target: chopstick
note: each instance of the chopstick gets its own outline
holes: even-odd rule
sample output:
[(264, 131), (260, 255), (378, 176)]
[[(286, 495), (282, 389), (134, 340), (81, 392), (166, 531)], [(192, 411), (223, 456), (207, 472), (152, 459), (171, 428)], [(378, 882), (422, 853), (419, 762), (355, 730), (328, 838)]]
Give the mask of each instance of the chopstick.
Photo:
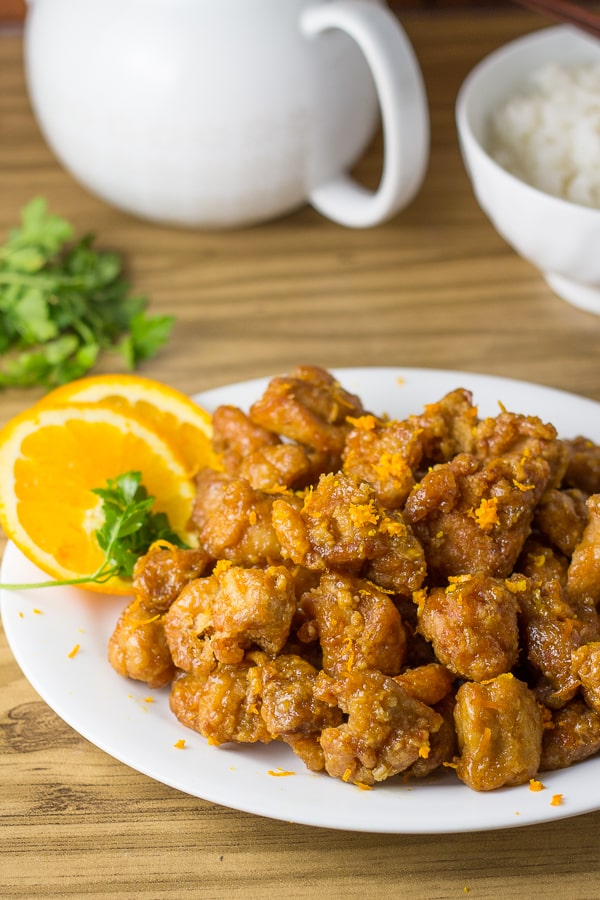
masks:
[(570, 0), (515, 0), (518, 4), (540, 13), (545, 14), (564, 22), (572, 24), (595, 36), (600, 38), (600, 11), (593, 11), (578, 3), (570, 2)]

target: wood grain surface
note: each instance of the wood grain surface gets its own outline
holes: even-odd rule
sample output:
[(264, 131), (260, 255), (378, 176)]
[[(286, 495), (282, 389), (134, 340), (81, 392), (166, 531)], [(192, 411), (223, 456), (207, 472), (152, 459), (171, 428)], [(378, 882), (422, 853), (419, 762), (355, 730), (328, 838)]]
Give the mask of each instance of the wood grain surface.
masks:
[[(501, 240), (476, 204), (459, 155), (454, 122), (454, 103), (459, 84), (472, 66), (497, 45), (546, 23), (526, 13), (460, 11), (402, 15), (425, 74), (432, 118), (432, 155), (426, 182), (414, 204), (390, 224), (368, 231), (342, 230), (307, 207), (277, 222), (242, 231), (203, 233), (157, 227), (111, 209), (72, 180), (45, 146), (30, 110), (23, 77), (20, 34), (0, 32), (0, 235), (16, 223), (19, 209), (35, 194), (46, 196), (52, 209), (72, 220), (78, 231), (94, 230), (99, 244), (124, 254), (133, 287), (151, 297), (151, 311), (175, 313), (177, 324), (171, 344), (142, 371), (188, 392), (285, 370), (301, 361), (333, 366), (391, 365), (451, 368), (526, 379), (600, 399), (600, 319), (575, 309), (553, 295), (537, 273)], [(247, 815), (181, 794), (123, 766), (76, 734), (42, 702), (24, 678), (0, 632), (0, 896), (4, 898), (63, 897), (178, 898), (343, 897), (454, 900), (458, 898), (595, 898), (600, 894), (600, 812), (515, 830), (441, 836), (385, 836), (315, 829)], [(0, 424), (39, 398), (39, 390), (0, 393)], [(357, 170), (368, 185), (377, 182), (382, 148), (377, 140)], [(118, 366), (113, 357), (103, 364), (108, 371)]]

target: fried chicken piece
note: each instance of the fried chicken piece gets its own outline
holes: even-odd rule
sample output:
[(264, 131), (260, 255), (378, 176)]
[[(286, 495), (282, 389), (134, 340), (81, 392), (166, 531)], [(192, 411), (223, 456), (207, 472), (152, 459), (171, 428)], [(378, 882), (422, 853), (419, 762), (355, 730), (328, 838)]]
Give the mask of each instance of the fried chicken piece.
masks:
[(586, 604), (592, 604), (597, 607), (600, 603), (600, 493), (589, 496), (587, 503), (589, 520), (584, 530), (581, 540), (574, 549), (568, 571), (567, 586), (568, 597), (575, 605)]
[(323, 728), (336, 726), (342, 722), (342, 711), (316, 698), (314, 692), (318, 670), (300, 656), (289, 654), (282, 654), (273, 659), (262, 659), (259, 664), (249, 670), (248, 677), (261, 701), (261, 716), (271, 737), (279, 739), (288, 744), (311, 771), (321, 771), (324, 767), (324, 757), (319, 739)]
[(218, 570), (208, 578), (197, 579), (186, 586), (165, 617), (164, 625), (168, 643), (176, 665), (184, 671), (203, 674), (212, 669), (216, 661), (232, 664), (242, 661), (245, 650), (255, 645), (270, 653), (278, 653), (287, 641), (296, 605), (295, 585), (292, 573), (284, 567), (246, 568), (233, 566)]
[(586, 503), (587, 495), (576, 489), (568, 489), (562, 490), (551, 488), (544, 493), (535, 511), (533, 526), (550, 544), (563, 554), (570, 557), (581, 540), (588, 518)]
[(236, 665), (220, 665), (208, 675), (182, 674), (173, 683), (170, 695), (170, 708), (179, 721), (185, 726), (198, 732), (212, 744), (218, 745), (230, 742), (245, 743), (269, 743), (272, 739), (260, 714), (260, 699), (256, 693), (253, 681), (247, 677), (254, 663), (250, 660)]
[(445, 588), (433, 588), (419, 603), (419, 632), (431, 642), (437, 659), (452, 672), (459, 676), (480, 682), (496, 677), (511, 670), (518, 660), (519, 642), (517, 616), (518, 606), (515, 598), (504, 580), (478, 573), (471, 576), (462, 576), (453, 581)]
[(597, 616), (581, 616), (568, 602), (561, 582), (556, 577), (542, 580), (539, 576), (528, 578), (516, 575), (511, 579), (520, 608), (521, 634), (522, 646), (530, 666), (537, 675), (537, 680), (531, 679), (538, 697), (546, 706), (557, 708), (570, 701), (578, 689), (578, 682), (572, 671), (571, 662), (571, 653), (595, 635), (599, 626)]
[(318, 367), (305, 365), (297, 367), (289, 375), (273, 378), (262, 397), (250, 407), (251, 420), (266, 429), (314, 451), (319, 456), (321, 473), (339, 469), (345, 439), (351, 427), (346, 418), (361, 416), (365, 411), (359, 398), (343, 389), (330, 373)]
[(283, 443), (278, 436), (252, 421), (243, 411), (233, 406), (220, 406), (213, 415), (213, 446), (220, 453), (226, 473), (246, 479), (255, 489), (266, 491), (287, 488), (299, 489), (311, 482), (320, 472), (305, 449), (297, 444), (287, 442)]
[(543, 737), (540, 771), (548, 771), (566, 768), (595, 754), (600, 751), (600, 715), (582, 700), (576, 699), (552, 714), (551, 726), (545, 730)]
[(325, 728), (320, 736), (325, 758), (325, 768), (329, 775), (351, 782), (372, 785), (406, 770), (420, 757), (426, 758), (430, 751), (430, 736), (439, 730), (443, 721), (441, 716), (429, 707), (412, 697), (391, 678), (377, 671), (354, 672), (345, 679), (335, 680), (321, 672), (317, 680), (316, 696), (332, 704), (337, 704), (348, 717), (347, 721), (336, 727)]
[(166, 611), (187, 583), (203, 574), (212, 559), (204, 549), (195, 549), (163, 548), (154, 548), (136, 561), (133, 574), (133, 588), (136, 597), (147, 610), (153, 613)]
[(159, 688), (171, 682), (176, 671), (167, 642), (160, 614), (152, 615), (138, 600), (134, 600), (122, 613), (108, 642), (108, 659), (113, 668), (121, 675), (147, 683), (150, 688)]
[(546, 460), (550, 469), (548, 486), (557, 488), (561, 483), (567, 467), (568, 453), (566, 445), (557, 438), (557, 431), (553, 425), (544, 423), (538, 417), (523, 415), (504, 411), (494, 418), (487, 418), (479, 423), (475, 431), (475, 445), (474, 454), (483, 460), (489, 460), (510, 455), (514, 455)]
[(296, 606), (295, 584), (292, 573), (283, 566), (271, 566), (265, 569), (232, 566), (217, 574), (218, 589), (212, 599), (211, 618), (213, 630), (212, 647), (216, 657), (222, 662), (232, 663), (241, 661), (245, 650), (254, 645), (271, 654), (278, 654), (286, 644)]
[(419, 432), (422, 449), (423, 469), (425, 470), (431, 465), (449, 461), (458, 453), (472, 453), (474, 448), (474, 429), (478, 420), (478, 409), (472, 402), (472, 393), (463, 387), (450, 392), (436, 402), (425, 405), (423, 412), (419, 415), (410, 416), (407, 420), (407, 424)]
[(515, 456), (508, 456), (481, 463), (473, 455), (459, 454), (450, 462), (432, 468), (414, 488), (406, 502), (404, 516), (425, 549), (428, 573), (435, 584), (443, 585), (449, 577), (480, 572), (500, 578), (509, 577), (530, 530), (534, 510), (549, 480), (549, 465), (544, 459)]
[(430, 734), (430, 742), (429, 753), (425, 756), (421, 756), (403, 773), (403, 777), (420, 778), (426, 777), (446, 763), (452, 763), (457, 753), (457, 738), (454, 720), (455, 699), (453, 694), (449, 694), (431, 708), (442, 717), (442, 723), (439, 730)]
[(167, 642), (174, 662), (178, 669), (201, 676), (209, 673), (217, 665), (211, 642), (213, 631), (211, 614), (212, 604), (219, 588), (218, 580), (213, 576), (196, 579), (185, 586), (164, 617), (164, 628)]
[(600, 641), (594, 641), (585, 644), (576, 649), (572, 654), (572, 670), (575, 677), (579, 680), (585, 701), (594, 711), (600, 715)]
[(409, 695), (430, 706), (434, 707), (450, 694), (455, 680), (455, 674), (439, 663), (435, 662), (408, 669), (394, 677), (395, 681), (402, 686)]
[(566, 589), (569, 560), (563, 554), (544, 543), (538, 535), (530, 535), (524, 544), (522, 552), (515, 566), (515, 571), (531, 578), (539, 584), (547, 581), (556, 580)]
[(533, 693), (524, 682), (509, 674), (503, 674), (485, 684), (466, 682), (458, 689), (454, 714), (460, 754), (456, 770), (458, 777), (474, 791), (487, 791), (506, 786), (526, 783), (537, 773), (540, 764), (543, 727), (542, 713)]
[(372, 414), (353, 420), (353, 427), (347, 437), (343, 454), (343, 471), (357, 480), (367, 482), (371, 485), (378, 501), (384, 508), (393, 509), (402, 507), (415, 482), (414, 474), (423, 456), (422, 429), (403, 421), (391, 421), (376, 419)]
[(353, 670), (376, 669), (388, 675), (396, 675), (400, 670), (404, 658), (406, 639), (401, 617), (390, 597), (369, 581), (348, 575), (325, 573), (316, 588), (303, 596), (301, 603), (304, 613), (315, 622), (323, 654), (322, 667), (329, 675), (341, 677)]
[(565, 485), (579, 489), (590, 495), (600, 493), (600, 446), (584, 436), (580, 436), (564, 442), (567, 449), (567, 467), (564, 479)]
[[(197, 493), (192, 513), (192, 521), (198, 532), (200, 543), (214, 559), (226, 559), (236, 564), (250, 566), (276, 564), (282, 561), (281, 548), (271, 520), (275, 496), (255, 489), (245, 480), (206, 468), (200, 472), (196, 480)], [(299, 506), (301, 502), (292, 494), (288, 494), (285, 501), (292, 507)]]
[(262, 451), (265, 447), (278, 445), (282, 442), (277, 435), (252, 421), (247, 414), (237, 407), (230, 405), (220, 405), (214, 412), (212, 418), (212, 426), (213, 430), (212, 443), (215, 450), (221, 457), (224, 469), (230, 475), (238, 475), (240, 466), (245, 459), (258, 451)]
[(281, 545), (282, 555), (296, 563), (318, 571), (334, 569), (370, 578), (380, 587), (408, 596), (422, 585), (426, 572), (423, 550), (399, 512), (381, 509), (372, 488), (365, 482), (360, 483), (350, 476), (339, 473), (321, 476), (316, 488), (306, 494), (302, 508), (296, 509), (285, 499), (277, 499), (273, 504), (273, 526)]

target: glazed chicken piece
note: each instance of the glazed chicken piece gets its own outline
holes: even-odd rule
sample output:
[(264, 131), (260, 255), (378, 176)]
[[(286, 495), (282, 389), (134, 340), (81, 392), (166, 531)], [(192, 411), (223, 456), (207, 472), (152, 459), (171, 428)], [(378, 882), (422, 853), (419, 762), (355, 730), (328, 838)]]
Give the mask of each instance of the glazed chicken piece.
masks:
[(415, 482), (414, 474), (423, 456), (422, 429), (403, 421), (389, 421), (377, 419), (370, 414), (354, 420), (352, 429), (347, 437), (343, 454), (343, 471), (357, 480), (369, 483), (382, 507), (393, 509), (402, 507)]
[(568, 571), (567, 584), (567, 593), (570, 601), (576, 606), (589, 605), (596, 607), (600, 604), (600, 493), (589, 497), (587, 501), (589, 520), (584, 530), (581, 540), (574, 549)]
[(538, 678), (531, 677), (538, 698), (547, 706), (557, 708), (571, 700), (578, 688), (578, 682), (572, 671), (571, 655), (581, 644), (589, 641), (597, 634), (598, 620), (595, 610), (590, 616), (581, 617), (567, 601), (561, 582), (556, 578), (542, 580), (538, 577), (513, 576), (513, 584), (520, 609), (522, 644), (529, 665)]
[(213, 632), (211, 614), (212, 604), (219, 588), (218, 579), (213, 576), (195, 579), (187, 585), (165, 615), (163, 624), (166, 638), (174, 663), (180, 670), (200, 676), (208, 674), (216, 665), (216, 659), (212, 649), (211, 640)]
[(174, 680), (170, 695), (170, 708), (181, 724), (198, 732), (212, 744), (217, 745), (231, 742), (246, 743), (269, 743), (272, 739), (260, 714), (260, 699), (256, 693), (254, 681), (247, 676), (254, 664), (251, 659), (235, 665), (220, 664), (208, 675), (182, 674)]
[(124, 609), (109, 641), (108, 650), (109, 662), (118, 673), (146, 683), (153, 688), (158, 688), (170, 682), (175, 674), (175, 666), (172, 660), (164, 629), (163, 616), (185, 585), (198, 576), (208, 565), (210, 558), (203, 549), (161, 548), (151, 550), (136, 562), (133, 577), (135, 600)]
[(231, 664), (243, 661), (244, 651), (254, 645), (270, 653), (278, 653), (284, 646), (288, 638), (296, 604), (295, 588), (292, 574), (285, 567), (247, 568), (231, 566), (217, 571), (210, 577), (197, 580), (186, 586), (165, 617), (164, 624), (166, 636), (176, 665), (184, 671), (204, 674), (214, 668), (214, 661)]
[(582, 700), (576, 698), (571, 703), (552, 713), (551, 726), (544, 731), (540, 768), (542, 772), (566, 768), (595, 754), (600, 751), (600, 715)]
[(418, 619), (420, 632), (432, 645), (437, 659), (452, 672), (461, 677), (480, 682), (488, 680), (510, 671), (518, 661), (519, 639), (517, 618), (518, 604), (509, 587), (511, 583), (479, 573), (471, 576), (461, 576), (452, 580), (446, 588), (434, 588), (419, 601)]
[(542, 712), (532, 692), (524, 682), (509, 674), (503, 674), (485, 684), (466, 682), (457, 690), (454, 714), (460, 755), (456, 770), (458, 777), (474, 791), (487, 791), (506, 786), (526, 783), (537, 774), (540, 765), (543, 729)]
[(565, 485), (579, 489), (589, 495), (600, 493), (600, 445), (596, 444), (591, 440), (581, 435), (572, 440), (568, 440), (564, 442), (567, 449), (567, 466), (564, 481)]
[[(272, 523), (272, 507), (276, 496), (254, 489), (246, 480), (205, 468), (196, 478), (197, 493), (192, 513), (192, 521), (197, 530), (200, 543), (214, 559), (227, 559), (235, 564), (250, 566), (276, 564), (282, 561), (281, 547)], [(285, 499), (292, 509), (302, 502), (290, 493)]]
[(322, 672), (317, 679), (316, 696), (333, 705), (338, 705), (347, 716), (347, 721), (335, 727), (324, 728), (320, 741), (324, 752), (326, 770), (329, 775), (360, 784), (373, 785), (406, 770), (420, 758), (427, 758), (430, 751), (430, 736), (439, 730), (443, 721), (442, 716), (429, 707), (412, 697), (391, 678), (377, 671), (354, 672), (347, 677), (336, 681)]
[(429, 751), (426, 756), (421, 755), (403, 774), (403, 778), (425, 778), (445, 763), (452, 764), (457, 752), (457, 739), (454, 718), (455, 699), (453, 694), (448, 694), (445, 698), (433, 706), (434, 711), (442, 717), (442, 723), (439, 730), (430, 734), (430, 742)]
[(277, 435), (252, 422), (249, 417), (238, 408), (231, 406), (220, 406), (215, 412), (213, 418), (213, 444), (221, 456), (225, 470), (229, 474), (244, 478), (256, 489), (265, 491), (289, 488), (297, 489), (303, 487), (320, 473), (305, 449), (297, 444), (281, 441)]
[(165, 612), (187, 583), (203, 574), (211, 561), (209, 554), (203, 549), (181, 549), (174, 547), (166, 548), (154, 548), (136, 561), (133, 574), (133, 588), (136, 597), (149, 612)]
[(282, 442), (276, 434), (251, 421), (248, 415), (237, 407), (230, 405), (222, 405), (216, 408), (212, 417), (212, 426), (213, 430), (212, 443), (215, 450), (220, 456), (225, 470), (228, 474), (235, 475), (239, 474), (239, 469), (244, 459), (256, 452), (261, 452), (265, 447), (278, 445)]
[(380, 587), (408, 596), (422, 585), (426, 571), (423, 550), (399, 512), (381, 509), (372, 488), (365, 482), (361, 483), (346, 475), (339, 473), (322, 476), (314, 490), (307, 493), (301, 509), (291, 506), (289, 498), (276, 500), (273, 504), (273, 526), (281, 545), (282, 555), (296, 563), (318, 571), (334, 569), (370, 578)]
[(586, 505), (587, 495), (576, 489), (569, 489), (561, 490), (552, 487), (544, 493), (536, 509), (532, 525), (546, 541), (564, 555), (570, 557), (581, 540), (589, 517)]
[(255, 645), (269, 654), (277, 654), (282, 650), (288, 638), (296, 605), (295, 585), (292, 573), (283, 566), (270, 566), (265, 569), (234, 567), (227, 568), (217, 576), (219, 586), (212, 603), (211, 616), (214, 632), (212, 643), (214, 653), (221, 662), (240, 662), (245, 650)]
[(272, 379), (262, 397), (250, 407), (250, 419), (264, 428), (313, 451), (313, 462), (316, 469), (318, 458), (320, 473), (340, 469), (344, 443), (351, 426), (347, 421), (348, 417), (360, 417), (365, 411), (359, 398), (346, 391), (327, 371), (318, 367), (305, 365), (295, 369), (288, 375)]
[(408, 425), (416, 430), (420, 437), (423, 461), (422, 466), (424, 472), (430, 465), (450, 461), (456, 454), (473, 452), (474, 444), (474, 430), (478, 420), (478, 409), (472, 402), (472, 393), (462, 388), (458, 388), (434, 403), (427, 404), (420, 415), (411, 416), (406, 420)]
[(544, 459), (515, 456), (508, 456), (481, 463), (473, 455), (459, 454), (449, 463), (437, 465), (426, 474), (409, 496), (404, 509), (404, 516), (425, 549), (428, 573), (435, 585), (444, 585), (449, 577), (480, 572), (500, 578), (509, 577), (529, 532), (535, 508), (546, 487), (549, 476), (549, 465)]
[(160, 614), (151, 614), (138, 600), (134, 600), (122, 613), (108, 642), (108, 659), (113, 668), (121, 675), (144, 682), (151, 688), (159, 688), (171, 682), (176, 671), (167, 642)]
[(353, 670), (376, 669), (388, 675), (396, 675), (402, 666), (406, 645), (406, 638), (401, 617), (390, 597), (369, 581), (348, 575), (324, 573), (317, 587), (303, 596), (301, 606), (309, 621), (314, 620), (323, 653), (322, 667), (329, 675), (341, 677)]
[(273, 659), (261, 658), (260, 663), (249, 670), (248, 676), (260, 701), (260, 712), (270, 736), (279, 739), (288, 744), (311, 771), (321, 771), (324, 767), (324, 756), (320, 743), (320, 736), (323, 728), (336, 726), (342, 722), (342, 712), (337, 707), (333, 707), (316, 698), (314, 692), (318, 670), (303, 658), (293, 654), (282, 654)]
[(572, 653), (572, 670), (574, 675), (580, 683), (583, 696), (588, 706), (600, 716), (600, 641), (594, 641), (583, 645)]
[(393, 678), (411, 696), (430, 706), (435, 706), (450, 694), (455, 680), (455, 675), (439, 663), (430, 663), (408, 669)]
[(497, 417), (484, 419), (478, 424), (475, 433), (475, 445), (474, 454), (483, 460), (489, 460), (510, 455), (542, 459), (548, 463), (550, 471), (548, 487), (559, 487), (567, 468), (568, 452), (565, 443), (558, 439), (556, 430), (553, 425), (544, 423), (537, 417), (524, 415), (503, 411)]

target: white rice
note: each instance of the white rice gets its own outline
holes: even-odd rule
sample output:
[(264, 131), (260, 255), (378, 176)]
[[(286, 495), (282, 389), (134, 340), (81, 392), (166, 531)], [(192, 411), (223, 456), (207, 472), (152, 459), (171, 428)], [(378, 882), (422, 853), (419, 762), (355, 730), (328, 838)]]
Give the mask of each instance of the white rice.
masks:
[(533, 73), (521, 92), (513, 96), (492, 117), (490, 132), (490, 152), (499, 164), (518, 177), (545, 192), (582, 205), (600, 208), (600, 62), (575, 66), (547, 65)]

